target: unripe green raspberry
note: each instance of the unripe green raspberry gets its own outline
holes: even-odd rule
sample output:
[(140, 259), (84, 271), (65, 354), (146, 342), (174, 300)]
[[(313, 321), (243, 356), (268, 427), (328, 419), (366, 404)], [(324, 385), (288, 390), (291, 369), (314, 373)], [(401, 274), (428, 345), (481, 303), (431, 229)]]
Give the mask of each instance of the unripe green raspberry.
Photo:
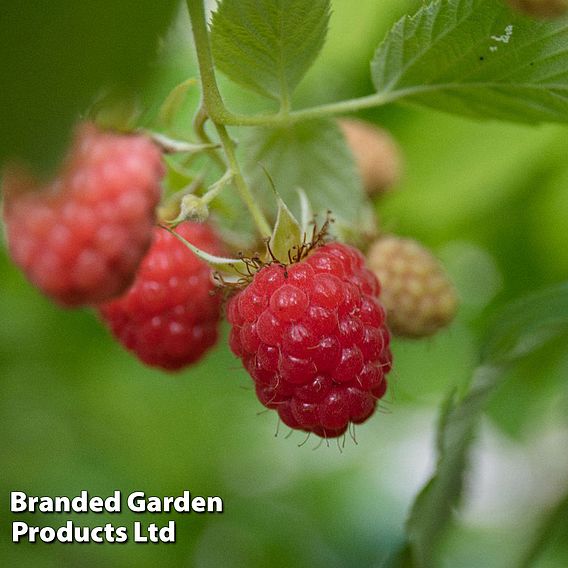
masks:
[(387, 235), (374, 242), (368, 252), (368, 264), (380, 281), (382, 289), (381, 300), (388, 313), (388, 326), (396, 336), (419, 338), (432, 335), (449, 324), (456, 313), (458, 302), (456, 291), (439, 261), (425, 248), (414, 240), (391, 235)]
[(366, 192), (370, 195), (384, 193), (399, 181), (402, 167), (400, 151), (397, 145), (389, 133), (367, 122), (351, 119), (339, 119), (338, 123), (354, 156)]
[(568, 0), (507, 0), (510, 5), (515, 9), (528, 15), (537, 18), (550, 19), (560, 17), (568, 12)]

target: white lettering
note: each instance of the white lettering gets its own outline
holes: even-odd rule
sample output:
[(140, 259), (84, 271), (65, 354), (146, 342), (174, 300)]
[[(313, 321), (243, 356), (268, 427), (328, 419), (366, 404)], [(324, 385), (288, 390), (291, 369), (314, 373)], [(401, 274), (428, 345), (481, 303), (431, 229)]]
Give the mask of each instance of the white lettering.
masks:
[(105, 508), (107, 512), (117, 512), (117, 513), (121, 511), (121, 496), (120, 491), (116, 490), (113, 495), (105, 499)]
[(207, 500), (207, 511), (210, 512), (219, 512), (219, 513), (223, 512), (223, 502), (221, 498), (217, 496), (212, 496), (214, 497), (208, 497)]
[(22, 492), (11, 492), (10, 497), (10, 509), (12, 513), (23, 512), (27, 510), (26, 493)]
[(144, 499), (145, 495), (144, 492), (134, 492), (129, 495), (127, 502), (128, 508), (133, 512), (145, 512), (145, 503)]
[(142, 535), (142, 526), (140, 522), (134, 522), (134, 542), (147, 542), (148, 540), (147, 536)]
[(25, 535), (28, 531), (28, 525), (24, 522), (14, 522), (12, 525), (12, 542), (19, 542), (21, 536)]

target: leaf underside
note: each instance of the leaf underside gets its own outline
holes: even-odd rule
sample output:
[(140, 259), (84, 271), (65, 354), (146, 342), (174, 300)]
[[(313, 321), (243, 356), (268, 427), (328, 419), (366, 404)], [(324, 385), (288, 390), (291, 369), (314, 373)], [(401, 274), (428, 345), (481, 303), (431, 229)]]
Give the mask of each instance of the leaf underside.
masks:
[(327, 212), (331, 211), (334, 217), (350, 225), (357, 226), (364, 207), (364, 195), (353, 158), (335, 122), (330, 120), (316, 120), (278, 128), (258, 128), (248, 129), (241, 143), (246, 175), (256, 197), (266, 209), (275, 215), (274, 200), (263, 167), (274, 180), (276, 190), (298, 219), (301, 211), (298, 189), (303, 189), (321, 223)]

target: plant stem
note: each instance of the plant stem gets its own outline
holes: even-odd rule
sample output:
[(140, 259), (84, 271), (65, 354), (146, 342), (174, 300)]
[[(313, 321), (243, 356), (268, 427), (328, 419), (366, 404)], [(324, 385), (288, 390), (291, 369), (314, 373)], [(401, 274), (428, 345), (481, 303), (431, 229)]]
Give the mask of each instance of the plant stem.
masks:
[[(193, 120), (193, 129), (199, 139), (205, 144), (211, 144), (212, 140), (211, 139), (205, 130), (205, 122), (207, 121), (208, 117), (203, 105), (203, 100), (202, 100)], [(219, 165), (221, 169), (226, 169), (227, 165), (215, 148), (208, 151), (209, 156)]]
[[(187, 2), (198, 61), (202, 86), (203, 99), (202, 106), (206, 114), (212, 121), (217, 131), (231, 170), (236, 188), (241, 198), (249, 210), (261, 235), (266, 238), (270, 236), (271, 232), (270, 226), (263, 213), (256, 202), (242, 174), (235, 152), (235, 146), (226, 129), (224, 122), (229, 114), (224, 105), (217, 85), (211, 52), (203, 2), (202, 0), (187, 0)], [(201, 136), (206, 135), (203, 129), (204, 118), (195, 122), (201, 122), (200, 130)]]
[(215, 199), (226, 185), (231, 182), (234, 176), (233, 172), (229, 168), (225, 173), (219, 180), (212, 185), (210, 187), (205, 194), (202, 195), (201, 198), (205, 204), (208, 204)]
[(161, 149), (163, 153), (167, 154), (184, 153), (193, 155), (210, 150), (220, 147), (219, 144), (213, 144), (210, 140), (201, 144), (196, 144), (182, 140), (173, 139), (158, 132), (144, 131), (146, 135), (150, 137)]
[(285, 126), (295, 122), (334, 116), (340, 114), (344, 114), (367, 108), (381, 106), (400, 98), (406, 93), (402, 91), (387, 93), (377, 93), (363, 97), (316, 106), (289, 112), (283, 112), (268, 114), (248, 115), (232, 113), (225, 108), (223, 115), (218, 120), (225, 125), (244, 126)]
[(187, 0), (187, 3), (197, 55), (202, 86), (203, 104), (208, 116), (215, 122), (220, 122), (227, 112), (217, 85), (212, 57), (210, 47), (208, 30), (207, 29), (203, 0)]
[(238, 162), (236, 156), (234, 142), (230, 137), (224, 125), (215, 123), (216, 128), (222, 145), (224, 149), (233, 175), (233, 179), (238, 192), (249, 210), (262, 237), (269, 238), (272, 232), (269, 224), (261, 210), (258, 206), (243, 176)]

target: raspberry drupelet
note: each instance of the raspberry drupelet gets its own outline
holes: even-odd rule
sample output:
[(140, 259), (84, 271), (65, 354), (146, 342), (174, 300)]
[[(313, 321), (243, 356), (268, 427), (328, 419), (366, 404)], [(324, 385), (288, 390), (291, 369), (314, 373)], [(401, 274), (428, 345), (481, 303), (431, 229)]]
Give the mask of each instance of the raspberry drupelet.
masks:
[[(101, 306), (100, 311), (102, 317), (118, 340), (144, 363), (170, 371), (176, 371), (199, 360), (217, 341), (220, 316), (221, 296), (215, 293), (210, 268), (173, 235), (160, 227), (155, 227), (153, 245), (141, 264), (134, 283), (125, 295)], [(184, 222), (177, 227), (176, 232), (188, 241), (203, 250), (213, 254), (223, 254), (224, 248), (212, 225)]]
[(229, 342), (233, 353), (240, 358), (253, 379), (260, 402), (268, 408), (277, 410), (281, 420), (291, 428), (313, 433), (326, 438), (337, 437), (345, 433), (350, 422), (356, 424), (366, 421), (375, 411), (377, 401), (385, 394), (387, 384), (385, 377), (391, 367), (390, 337), (385, 320), (385, 311), (378, 300), (380, 286), (376, 276), (365, 267), (363, 255), (356, 249), (340, 243), (329, 243), (314, 249), (304, 260), (288, 265), (274, 263), (266, 265), (257, 272), (248, 286), (229, 300), (226, 316), (232, 325)]

